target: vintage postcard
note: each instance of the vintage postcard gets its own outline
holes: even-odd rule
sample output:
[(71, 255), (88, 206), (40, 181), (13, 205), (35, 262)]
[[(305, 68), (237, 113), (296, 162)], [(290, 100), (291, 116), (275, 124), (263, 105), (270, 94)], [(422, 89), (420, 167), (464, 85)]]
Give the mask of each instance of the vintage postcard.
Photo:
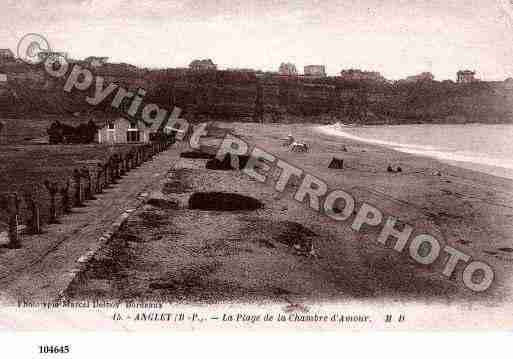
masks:
[[(134, 332), (211, 331), (256, 331), (507, 330), (513, 328), (513, 3), (506, 0), (356, 1), (189, 0), (185, 1), (85, 0), (3, 0), (0, 9), (0, 332), (51, 331), (125, 331)], [(65, 345), (40, 346), (40, 354), (66, 354), (70, 349)]]

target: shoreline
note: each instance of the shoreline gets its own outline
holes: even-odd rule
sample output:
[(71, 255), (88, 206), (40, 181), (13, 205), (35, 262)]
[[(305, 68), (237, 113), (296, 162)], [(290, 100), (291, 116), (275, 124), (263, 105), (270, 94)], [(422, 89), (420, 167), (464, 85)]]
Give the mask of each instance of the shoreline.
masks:
[[(370, 139), (358, 136), (336, 127), (336, 125), (327, 125), (323, 126), (313, 126), (314, 130), (324, 134), (336, 137), (343, 139), (347, 139), (371, 145), (375, 145), (399, 152), (416, 156), (433, 159), (442, 163), (500, 178), (513, 181), (513, 168), (509, 168), (501, 165), (491, 164), (487, 161), (482, 160), (478, 161), (476, 157), (472, 157), (469, 155), (456, 152), (451, 153), (431, 146), (418, 145), (412, 144), (407, 144), (389, 141), (383, 141), (375, 139)], [(498, 162), (500, 161), (490, 158), (489, 160)], [(376, 128), (381, 126), (372, 126)], [(396, 125), (389, 125), (392, 127)]]

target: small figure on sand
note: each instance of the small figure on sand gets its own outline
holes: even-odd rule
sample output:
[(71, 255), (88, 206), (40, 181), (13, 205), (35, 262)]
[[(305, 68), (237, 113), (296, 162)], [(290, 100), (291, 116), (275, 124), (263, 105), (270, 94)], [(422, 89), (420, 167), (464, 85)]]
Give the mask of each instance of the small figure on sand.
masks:
[(308, 152), (309, 148), (307, 144), (302, 142), (298, 142), (294, 141), (291, 145), (290, 143), (289, 150), (292, 152)]
[(387, 172), (396, 173), (400, 173), (402, 172), (402, 168), (399, 166), (398, 165), (396, 169), (392, 169), (394, 168), (389, 164), (387, 168)]
[(289, 151), (294, 152), (308, 152), (309, 148), (309, 146), (305, 143), (294, 140), (296, 139), (294, 137), (290, 132), (286, 137), (281, 139), (282, 142), (282, 146), (290, 148), (289, 149)]
[(285, 147), (287, 147), (291, 145), (295, 140), (293, 136), (289, 133), (286, 137), (282, 139), (283, 143), (281, 144)]

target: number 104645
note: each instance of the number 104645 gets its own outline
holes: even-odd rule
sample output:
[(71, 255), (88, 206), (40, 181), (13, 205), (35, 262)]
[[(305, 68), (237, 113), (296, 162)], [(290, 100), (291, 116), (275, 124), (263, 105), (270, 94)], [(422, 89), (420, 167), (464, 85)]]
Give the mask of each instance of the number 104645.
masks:
[(39, 354), (66, 354), (70, 352), (70, 346), (66, 345), (65, 346), (49, 345), (41, 345), (43, 346), (38, 346), (39, 350)]

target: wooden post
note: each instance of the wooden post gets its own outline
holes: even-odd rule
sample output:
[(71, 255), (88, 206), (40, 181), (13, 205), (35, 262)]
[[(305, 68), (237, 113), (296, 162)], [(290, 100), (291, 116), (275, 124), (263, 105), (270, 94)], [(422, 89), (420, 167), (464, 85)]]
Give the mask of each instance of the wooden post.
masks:
[(124, 176), (125, 174), (125, 157), (124, 155), (120, 155), (119, 158), (120, 174), (120, 176)]
[(134, 154), (135, 154), (134, 150), (132, 149), (129, 154), (129, 168), (130, 170), (134, 168), (135, 168), (134, 158)]
[(103, 190), (102, 189), (102, 175), (103, 165), (100, 163), (97, 164), (96, 179), (96, 193), (100, 194)]
[(125, 160), (125, 164), (126, 172), (129, 172), (131, 169), (131, 155), (132, 155), (130, 151), (126, 156)]
[(83, 206), (82, 200), (81, 181), (81, 175), (80, 173), (76, 168), (73, 173), (73, 177), (75, 185), (75, 189), (74, 204), (77, 208)]
[(92, 171), (88, 169), (87, 170), (87, 174), (88, 186), (87, 188), (88, 200), (96, 200), (96, 196), (95, 198), (93, 191), (94, 191), (94, 184), (93, 186), (94, 179), (94, 175)]
[(17, 194), (14, 193), (9, 195), (8, 201), (9, 213), (9, 220), (8, 225), (9, 229), (8, 231), (9, 237), (9, 241), (8, 248), (15, 249), (21, 248), (21, 245), (19, 235), (18, 226), (20, 225), (19, 208), (19, 202)]
[(121, 172), (119, 162), (120, 162), (118, 153), (117, 155), (116, 153), (114, 156), (114, 166), (116, 174), (116, 180), (120, 179), (121, 177)]
[(116, 182), (116, 175), (115, 164), (115, 160), (114, 155), (109, 158), (109, 167), (110, 179), (110, 183), (115, 184)]
[(106, 161), (103, 165), (104, 183), (104, 188), (108, 188), (109, 186), (110, 180), (109, 173), (110, 175), (109, 169), (110, 171), (109, 161)]
[(110, 183), (115, 184), (117, 181), (116, 166), (115, 155), (112, 155), (109, 159), (108, 164), (109, 162), (110, 181)]
[(64, 186), (62, 186), (60, 190), (62, 203), (63, 213), (67, 214), (72, 212), (71, 211), (71, 207), (69, 195), (70, 181), (68, 178)]
[(119, 175), (120, 179), (124, 174), (123, 162), (123, 158), (122, 155), (119, 155), (117, 160), (118, 160)]
[(118, 178), (119, 173), (119, 169), (118, 165), (117, 156), (115, 153), (112, 157), (112, 161), (113, 177), (113, 182), (116, 183)]
[(50, 218), (49, 223), (51, 224), (58, 223), (57, 218), (56, 197), (56, 195), (58, 191), (58, 186), (56, 182), (49, 182), (47, 179), (44, 183), (44, 184), (48, 191), (50, 195)]
[(259, 81), (257, 84), (256, 95), (253, 118), (255, 122), (262, 123), (263, 123), (264, 108), (263, 101), (263, 87), (262, 85)]
[(90, 179), (89, 170), (85, 167), (84, 167), (80, 169), (80, 173), (81, 177), (82, 178), (86, 181), (84, 184), (84, 196), (85, 200), (87, 200), (91, 199), (91, 183)]
[(35, 199), (34, 193), (36, 193), (35, 189), (33, 192), (27, 192), (24, 194), (25, 198), (25, 200), (31, 211), (30, 230), (32, 234), (37, 234), (41, 233), (41, 228), (40, 209)]

